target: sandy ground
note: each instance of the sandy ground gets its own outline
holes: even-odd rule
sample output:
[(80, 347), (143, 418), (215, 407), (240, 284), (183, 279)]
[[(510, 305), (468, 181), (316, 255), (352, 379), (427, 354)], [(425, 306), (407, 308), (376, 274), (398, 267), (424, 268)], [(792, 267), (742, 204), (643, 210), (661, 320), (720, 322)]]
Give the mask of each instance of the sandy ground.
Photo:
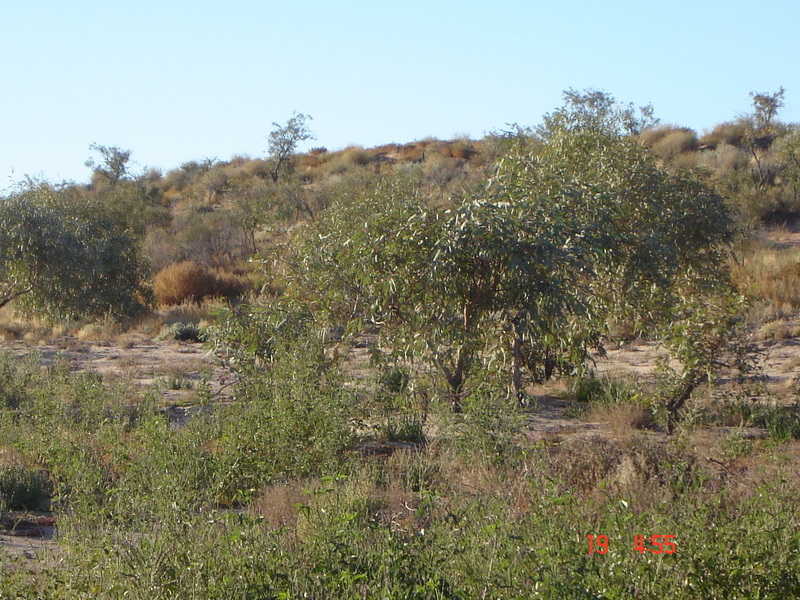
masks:
[[(94, 371), (102, 375), (107, 381), (124, 380), (143, 388), (159, 383), (165, 405), (179, 405), (191, 402), (197, 385), (205, 381), (214, 395), (224, 399), (235, 378), (219, 365), (202, 344), (173, 341), (155, 342), (142, 334), (126, 334), (115, 341), (85, 341), (69, 336), (34, 345), (23, 341), (3, 342), (0, 348), (10, 350), (21, 356), (38, 351), (45, 366), (58, 361), (66, 361), (74, 371)], [(180, 382), (185, 389), (172, 389), (171, 382)]]

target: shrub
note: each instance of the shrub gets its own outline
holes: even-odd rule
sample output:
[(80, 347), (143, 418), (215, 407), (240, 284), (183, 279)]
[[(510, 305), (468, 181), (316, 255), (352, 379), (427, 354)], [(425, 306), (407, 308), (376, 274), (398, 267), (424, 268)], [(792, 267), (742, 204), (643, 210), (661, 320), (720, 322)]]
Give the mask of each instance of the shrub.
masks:
[(146, 303), (146, 291), (143, 285), (144, 264), (140, 256), (138, 239), (125, 215), (111, 207), (81, 195), (78, 189), (35, 184), (17, 194), (0, 199), (0, 280), (0, 307), (13, 301), (29, 315), (35, 314), (53, 320), (64, 318), (97, 317), (110, 313), (115, 317), (135, 316), (144, 310)]
[[(321, 340), (309, 332), (295, 332), (296, 338), (290, 340), (291, 333), (279, 334), (267, 369), (246, 374), (240, 383), (237, 396), (240, 401), (220, 412), (219, 462), (225, 475), (219, 486), (220, 500), (234, 501), (276, 480), (335, 472), (343, 459), (344, 451), (351, 441), (349, 409), (353, 401), (352, 394), (342, 383), (341, 373), (324, 358)], [(259, 327), (259, 323), (253, 322), (252, 327)]]
[(198, 342), (205, 341), (205, 337), (200, 328), (197, 324), (176, 322), (165, 327), (153, 340), (160, 341), (168, 339), (174, 339), (180, 341), (187, 341)]
[(590, 378), (578, 378), (573, 385), (573, 390), (577, 401), (592, 404), (617, 405), (636, 402), (638, 392), (633, 384), (623, 379), (616, 379), (608, 377), (604, 377), (600, 379)]
[(240, 296), (247, 290), (247, 283), (242, 277), (221, 269), (210, 270), (200, 266), (192, 261), (183, 261), (164, 268), (154, 277), (154, 292), (159, 305), (173, 305), (180, 304), (186, 301), (199, 302), (205, 298), (218, 297), (232, 298)]
[(662, 159), (666, 161), (670, 161), (679, 155), (697, 148), (697, 137), (695, 132), (689, 129), (680, 129), (671, 131), (653, 146), (653, 151)]
[(210, 297), (223, 298), (234, 298), (242, 296), (249, 288), (248, 282), (242, 276), (220, 268), (216, 268), (211, 273), (213, 281), (212, 284), (213, 291)]
[(749, 423), (754, 426), (765, 428), (775, 441), (782, 442), (794, 439), (800, 439), (800, 403), (793, 406), (780, 406), (774, 407), (763, 405), (756, 407), (750, 416)]
[(53, 489), (48, 476), (44, 472), (23, 467), (0, 467), (0, 505), (11, 510), (38, 510), (46, 508), (48, 498)]
[(187, 300), (198, 302), (206, 297), (212, 296), (214, 292), (214, 278), (208, 270), (191, 261), (184, 261), (179, 263), (175, 263), (161, 270), (154, 278), (154, 292), (159, 305), (170, 305), (179, 304)]
[(742, 146), (748, 130), (747, 124), (740, 121), (735, 122), (728, 122), (717, 125), (700, 139), (700, 143), (708, 146), (715, 147), (721, 144), (727, 144), (735, 146)]
[(457, 139), (449, 144), (449, 155), (453, 158), (465, 160), (471, 159), (473, 155), (477, 153), (471, 141), (467, 139)]
[(12, 352), (7, 351), (0, 354), (0, 406), (12, 409), (17, 409), (31, 398), (31, 387), (39, 371), (38, 355), (32, 354), (27, 358), (21, 360), (14, 356)]

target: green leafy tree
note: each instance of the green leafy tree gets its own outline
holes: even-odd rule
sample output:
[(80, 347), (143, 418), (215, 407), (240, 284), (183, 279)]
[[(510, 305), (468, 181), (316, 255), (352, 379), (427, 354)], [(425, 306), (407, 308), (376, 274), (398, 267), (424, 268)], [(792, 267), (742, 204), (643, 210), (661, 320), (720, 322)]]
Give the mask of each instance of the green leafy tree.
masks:
[(652, 104), (636, 108), (632, 103), (624, 104), (619, 102), (611, 95), (601, 91), (589, 89), (582, 92), (572, 89), (564, 92), (564, 104), (554, 112), (545, 116), (542, 125), (536, 129), (539, 135), (546, 138), (556, 131), (600, 130), (621, 135), (637, 135), (645, 129), (653, 127), (660, 122), (655, 118)]
[(778, 112), (784, 105), (783, 98), (785, 91), (782, 86), (776, 93), (750, 93), (753, 108), (752, 113), (744, 117), (745, 131), (743, 142), (755, 165), (753, 172), (753, 181), (757, 191), (762, 192), (774, 184), (775, 171), (772, 165), (765, 159), (767, 152), (775, 139), (783, 133), (783, 128), (774, 120)]
[(105, 146), (94, 143), (89, 146), (90, 150), (99, 153), (99, 160), (95, 158), (89, 158), (84, 165), (93, 169), (94, 176), (112, 188), (130, 175), (130, 161), (132, 153), (130, 150), (125, 150), (115, 146)]
[(57, 188), (47, 184), (35, 184), (24, 190), (0, 200), (0, 307), (17, 299), (25, 309), (55, 317), (89, 316), (94, 317), (109, 313), (120, 316), (133, 314), (142, 309), (147, 295), (143, 286), (144, 270), (140, 260), (138, 243), (116, 214), (100, 202), (85, 198), (74, 188)]
[(354, 334), (372, 326), (381, 332), (384, 349), (441, 377), (456, 407), (470, 391), (469, 380), (482, 372), (502, 373), (522, 399), (526, 381), (547, 379), (557, 371), (568, 372), (585, 364), (592, 350), (601, 352), (609, 318), (630, 320), (641, 333), (657, 336), (676, 316), (669, 308), (687, 294), (725, 293), (725, 247), (734, 233), (723, 200), (689, 175), (673, 175), (659, 168), (650, 153), (628, 132), (629, 115), (612, 102), (599, 102), (599, 111), (581, 103), (576, 115), (571, 98), (540, 130), (540, 143), (510, 144), (487, 183), (444, 204), (426, 197), (415, 184), (401, 178), (386, 178), (356, 192), (342, 195), (315, 220), (296, 229), (285, 250), (289, 262), (277, 287), (302, 311), (326, 326), (337, 325)]
[(771, 93), (763, 93), (751, 92), (750, 95), (752, 99), (753, 109), (752, 117), (754, 128), (758, 131), (764, 131), (770, 128), (773, 124), (778, 111), (784, 106), (784, 99), (785, 89), (781, 86), (777, 92)]
[(776, 145), (776, 150), (782, 166), (781, 174), (786, 190), (786, 194), (788, 202), (792, 209), (796, 211), (800, 206), (800, 128), (796, 125), (789, 129)]
[(272, 162), (269, 172), (273, 182), (278, 182), (281, 173), (286, 171), (299, 143), (316, 138), (306, 123), (313, 118), (303, 113), (294, 113), (284, 126), (273, 121), (274, 130), (268, 136), (268, 148), (267, 152)]

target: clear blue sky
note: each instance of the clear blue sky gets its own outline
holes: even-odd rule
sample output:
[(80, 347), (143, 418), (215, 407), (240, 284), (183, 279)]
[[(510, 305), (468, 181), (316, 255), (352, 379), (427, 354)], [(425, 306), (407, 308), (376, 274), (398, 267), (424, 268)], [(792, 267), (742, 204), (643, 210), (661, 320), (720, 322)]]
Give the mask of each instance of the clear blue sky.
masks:
[(0, 190), (28, 175), (54, 180), (88, 181), (91, 172), (84, 165), (92, 142), (131, 150), (139, 169), (148, 166), (169, 170), (190, 159), (263, 156), (272, 121), (285, 122), (295, 110), (312, 115), (318, 145), (336, 149), (351, 144), (370, 146), (434, 136), (445, 139), (465, 134), (476, 138), (513, 122), (531, 126), (560, 104), (563, 89), (602, 89), (622, 101), (653, 105), (659, 118), (700, 131), (750, 110), (749, 91), (772, 92), (782, 85), (787, 89), (783, 121), (800, 121), (800, 3), (796, 0), (664, 0), (523, 0), (515, 1), (365, 0), (361, 1), (181, 0), (6, 0), (0, 3)]

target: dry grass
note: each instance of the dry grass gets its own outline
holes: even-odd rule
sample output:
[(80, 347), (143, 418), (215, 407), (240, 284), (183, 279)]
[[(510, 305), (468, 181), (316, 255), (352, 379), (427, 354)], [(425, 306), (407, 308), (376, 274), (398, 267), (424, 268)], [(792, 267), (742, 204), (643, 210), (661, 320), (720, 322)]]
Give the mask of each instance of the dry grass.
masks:
[(698, 141), (696, 133), (692, 130), (687, 128), (671, 126), (663, 126), (645, 130), (640, 137), (641, 142), (646, 146), (652, 149), (653, 153), (665, 161), (669, 162), (673, 161), (676, 157), (684, 153), (696, 150), (698, 146)]
[(711, 131), (704, 134), (700, 139), (700, 143), (704, 145), (715, 147), (722, 144), (727, 144), (735, 146), (741, 145), (747, 133), (747, 125), (742, 122), (727, 122), (716, 125)]
[(176, 323), (192, 323), (199, 324), (209, 319), (212, 312), (225, 306), (225, 301), (213, 298), (209, 298), (199, 302), (186, 301), (181, 304), (163, 308), (161, 312), (159, 331), (163, 325), (170, 325)]
[(212, 295), (213, 289), (213, 278), (208, 270), (191, 261), (183, 261), (166, 267), (157, 273), (154, 279), (154, 293), (159, 304), (163, 306), (177, 305), (187, 301), (199, 302), (204, 298)]
[(733, 280), (739, 289), (758, 300), (763, 301), (773, 314), (792, 314), (800, 311), (800, 248), (792, 248), (778, 249), (763, 245), (755, 247), (731, 265)]
[(115, 338), (121, 333), (122, 329), (120, 324), (109, 317), (94, 322), (83, 325), (76, 333), (77, 338), (82, 341), (107, 341)]
[(207, 298), (232, 298), (240, 296), (248, 290), (249, 286), (247, 280), (241, 275), (220, 269), (208, 269), (197, 264), (192, 261), (183, 261), (164, 268), (155, 276), (153, 285), (154, 293), (159, 304), (163, 306), (170, 306), (179, 305), (185, 302), (199, 302)]
[(590, 421), (605, 424), (614, 438), (621, 439), (630, 438), (636, 431), (653, 428), (655, 424), (651, 413), (641, 406), (630, 403), (611, 405), (597, 405), (593, 407), (586, 417)]
[(758, 331), (757, 336), (760, 341), (770, 341), (785, 340), (800, 337), (800, 324), (782, 319), (778, 319), (764, 324)]
[(154, 372), (173, 377), (186, 377), (192, 374), (201, 372), (208, 367), (208, 363), (202, 359), (194, 358), (195, 359), (171, 360), (162, 362), (159, 366), (154, 368)]
[(670, 132), (653, 146), (653, 150), (662, 160), (671, 161), (679, 155), (686, 152), (692, 151), (697, 149), (697, 137), (694, 131), (687, 129), (678, 129)]
[(309, 487), (309, 482), (303, 481), (293, 481), (285, 484), (274, 484), (265, 489), (250, 505), (251, 514), (263, 518), (268, 525), (275, 529), (296, 525), (298, 516), (298, 505), (308, 503), (309, 497), (307, 491)]

